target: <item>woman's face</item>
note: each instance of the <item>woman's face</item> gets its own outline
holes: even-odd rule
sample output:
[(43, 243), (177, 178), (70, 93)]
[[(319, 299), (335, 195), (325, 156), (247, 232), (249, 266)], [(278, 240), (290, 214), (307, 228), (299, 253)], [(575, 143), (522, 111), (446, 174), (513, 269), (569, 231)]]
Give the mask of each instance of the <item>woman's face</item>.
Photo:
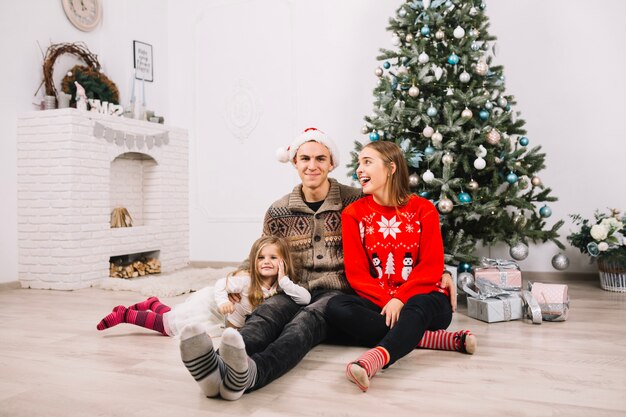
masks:
[(260, 276), (265, 277), (274, 277), (278, 275), (279, 269), (279, 264), (282, 260), (280, 256), (280, 252), (278, 246), (273, 244), (268, 244), (261, 249), (257, 258), (256, 262), (257, 270)]
[(384, 162), (380, 153), (370, 147), (366, 147), (359, 153), (359, 164), (357, 170), (357, 175), (364, 193), (376, 196), (380, 199), (384, 199), (388, 192), (388, 184), (392, 171)]

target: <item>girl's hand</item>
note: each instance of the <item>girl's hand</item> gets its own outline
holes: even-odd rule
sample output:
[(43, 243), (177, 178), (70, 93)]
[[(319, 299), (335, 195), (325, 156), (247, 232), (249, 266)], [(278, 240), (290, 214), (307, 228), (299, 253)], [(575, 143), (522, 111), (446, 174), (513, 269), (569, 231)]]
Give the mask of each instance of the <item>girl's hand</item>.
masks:
[(234, 304), (233, 303), (229, 301), (219, 306), (218, 309), (219, 312), (224, 315), (229, 314), (234, 312), (235, 308)]
[(393, 328), (397, 321), (399, 317), (400, 312), (404, 305), (399, 299), (393, 298), (384, 306), (380, 314), (386, 316), (386, 324), (389, 328)]
[(278, 262), (278, 280), (280, 280), (284, 275), (285, 277), (285, 264), (283, 259), (279, 259)]

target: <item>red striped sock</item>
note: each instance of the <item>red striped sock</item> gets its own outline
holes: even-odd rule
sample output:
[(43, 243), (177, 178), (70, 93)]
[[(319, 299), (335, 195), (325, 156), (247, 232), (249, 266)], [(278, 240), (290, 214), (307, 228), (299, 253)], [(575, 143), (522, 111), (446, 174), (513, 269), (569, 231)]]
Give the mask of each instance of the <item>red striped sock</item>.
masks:
[(159, 332), (162, 334), (168, 336), (164, 328), (162, 315), (151, 311), (143, 311), (127, 309), (125, 306), (116, 306), (110, 314), (103, 318), (97, 326), (97, 330), (103, 330), (114, 326), (121, 323), (127, 323), (136, 325), (141, 327)]
[(150, 310), (154, 312), (159, 314), (163, 314), (171, 310), (170, 307), (160, 302), (158, 298), (153, 296), (141, 302), (135, 304), (129, 307), (130, 310), (134, 310), (145, 311)]
[(463, 330), (455, 332), (450, 332), (442, 329), (435, 331), (426, 331), (424, 334), (417, 347), (420, 348), (453, 351), (465, 352), (464, 342), (466, 337), (472, 333), (468, 330)]
[(355, 362), (363, 368), (364, 368), (367, 374), (370, 379), (374, 377), (374, 375), (388, 363), (390, 359), (388, 351), (382, 347), (378, 346), (374, 348), (367, 351), (358, 358)]

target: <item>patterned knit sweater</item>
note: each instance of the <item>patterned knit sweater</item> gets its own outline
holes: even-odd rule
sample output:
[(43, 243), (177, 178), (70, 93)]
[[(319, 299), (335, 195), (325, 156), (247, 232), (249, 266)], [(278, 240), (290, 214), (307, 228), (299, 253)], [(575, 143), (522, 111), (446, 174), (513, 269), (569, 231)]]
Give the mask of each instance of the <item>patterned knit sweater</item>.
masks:
[(263, 234), (282, 237), (288, 240), (296, 267), (296, 273), (299, 279), (298, 283), (311, 291), (317, 289), (332, 289), (344, 291), (350, 291), (344, 272), (344, 258), (342, 248), (341, 211), (347, 206), (361, 197), (363, 192), (359, 189), (341, 184), (334, 179), (329, 179), (331, 186), (328, 194), (321, 207), (315, 212), (308, 207), (302, 197), (301, 184), (295, 187), (292, 192), (272, 204), (266, 213), (263, 228)]
[(447, 291), (439, 287), (443, 267), (443, 246), (438, 213), (432, 203), (422, 197), (412, 196), (407, 204), (401, 207), (388, 207), (377, 204), (369, 195), (345, 208), (342, 215), (343, 241), (346, 276), (352, 288), (361, 296), (370, 300), (382, 308), (392, 298), (396, 298), (405, 303), (411, 296), (438, 291), (447, 295)]

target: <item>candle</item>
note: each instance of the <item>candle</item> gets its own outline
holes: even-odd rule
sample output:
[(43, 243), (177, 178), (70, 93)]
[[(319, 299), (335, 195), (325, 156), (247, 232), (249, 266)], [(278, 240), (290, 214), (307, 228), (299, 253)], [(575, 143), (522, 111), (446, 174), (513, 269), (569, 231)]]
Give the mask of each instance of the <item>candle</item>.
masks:
[(130, 98), (131, 103), (134, 103), (135, 101), (135, 83), (136, 71), (134, 70), (133, 72), (131, 86), (131, 100)]
[(145, 92), (145, 78), (142, 78), (142, 105), (144, 106), (146, 105)]

